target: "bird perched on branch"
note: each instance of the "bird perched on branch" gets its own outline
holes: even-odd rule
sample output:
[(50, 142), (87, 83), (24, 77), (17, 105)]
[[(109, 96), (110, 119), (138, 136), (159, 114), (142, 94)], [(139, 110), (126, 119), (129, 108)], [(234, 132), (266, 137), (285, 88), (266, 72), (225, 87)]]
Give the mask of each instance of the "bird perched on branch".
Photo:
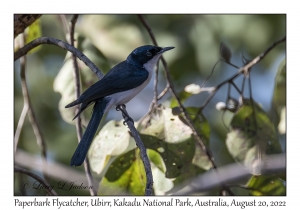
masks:
[(137, 48), (130, 53), (126, 60), (116, 65), (100, 80), (91, 86), (76, 100), (66, 106), (65, 109), (76, 105), (81, 104), (80, 109), (74, 118), (78, 117), (80, 113), (86, 109), (89, 105), (94, 104), (92, 116), (85, 132), (73, 155), (70, 165), (73, 166), (78, 166), (82, 164), (84, 160), (97, 129), (103, 116), (113, 105), (117, 106), (125, 104), (128, 102), (144, 89), (151, 79), (152, 74), (161, 55), (165, 52), (174, 48), (175, 47), (166, 47), (164, 48), (150, 45), (146, 45)]

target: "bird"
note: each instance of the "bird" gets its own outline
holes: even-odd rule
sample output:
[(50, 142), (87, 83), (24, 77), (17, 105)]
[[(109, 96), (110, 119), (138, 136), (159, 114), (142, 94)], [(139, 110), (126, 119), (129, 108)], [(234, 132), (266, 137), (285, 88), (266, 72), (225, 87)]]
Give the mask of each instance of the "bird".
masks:
[(159, 59), (163, 53), (176, 47), (161, 47), (149, 45), (144, 45), (135, 49), (128, 55), (127, 59), (114, 66), (103, 78), (92, 85), (81, 94), (76, 100), (65, 106), (67, 108), (80, 104), (80, 109), (73, 119), (77, 118), (88, 106), (94, 104), (91, 118), (85, 132), (80, 141), (71, 159), (70, 166), (80, 166), (84, 162), (85, 158), (100, 122), (104, 114), (109, 111), (110, 108), (114, 106), (118, 107), (118, 106), (126, 104), (146, 87), (150, 81), (154, 70)]

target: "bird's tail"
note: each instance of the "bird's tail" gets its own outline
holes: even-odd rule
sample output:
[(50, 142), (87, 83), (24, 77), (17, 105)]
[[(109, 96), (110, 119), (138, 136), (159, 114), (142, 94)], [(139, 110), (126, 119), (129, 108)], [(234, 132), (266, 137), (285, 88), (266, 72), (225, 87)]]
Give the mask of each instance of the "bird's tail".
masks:
[(86, 130), (80, 142), (77, 147), (77, 148), (72, 157), (70, 165), (73, 166), (80, 166), (83, 162), (84, 161), (89, 148), (97, 129), (103, 116), (104, 112), (105, 109), (108, 103), (108, 101), (104, 98), (101, 99), (97, 101), (96, 101), (94, 106), (92, 116), (90, 120)]

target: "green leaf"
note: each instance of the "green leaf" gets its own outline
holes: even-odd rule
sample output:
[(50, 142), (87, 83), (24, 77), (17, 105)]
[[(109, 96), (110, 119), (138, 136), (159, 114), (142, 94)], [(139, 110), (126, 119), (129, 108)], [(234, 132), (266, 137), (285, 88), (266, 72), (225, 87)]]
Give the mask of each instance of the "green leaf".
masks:
[(195, 146), (194, 142), (192, 138), (186, 139), (185, 141), (178, 143), (168, 143), (153, 136), (142, 134), (140, 134), (142, 140), (143, 140), (145, 147), (153, 150), (159, 153), (161, 156), (166, 166), (166, 177), (169, 178), (174, 178), (180, 175), (186, 168), (186, 167), (190, 165), (194, 156), (195, 150)]
[(193, 138), (191, 129), (180, 120), (177, 116), (173, 115), (171, 109), (163, 107), (159, 117), (151, 120), (151, 125), (142, 131), (140, 135), (143, 141), (146, 148), (151, 149), (159, 153), (163, 160), (165, 164), (166, 168), (166, 178), (173, 178), (179, 176), (192, 162), (195, 152), (195, 143)]
[(131, 150), (131, 151), (117, 157), (109, 167), (105, 175), (105, 176), (109, 182), (113, 182), (120, 178), (121, 175), (123, 175), (123, 173), (129, 169), (136, 159), (135, 154), (135, 150)]
[[(95, 137), (92, 143), (88, 154), (92, 170), (99, 174), (104, 170), (106, 165), (111, 157), (116, 157), (126, 152), (135, 148), (135, 141), (130, 135), (127, 127), (122, 124), (122, 121), (110, 121), (106, 124), (105, 124), (98, 134)], [(126, 167), (125, 165), (120, 163), (124, 160), (121, 158), (124, 158), (129, 161), (131, 157), (126, 157), (128, 156), (123, 157), (122, 156), (117, 158), (119, 166)], [(120, 170), (122, 173), (123, 169), (117, 169)], [(116, 179), (115, 177), (111, 179)]]
[[(207, 148), (209, 145), (210, 127), (208, 122), (202, 112), (198, 113), (199, 109), (198, 107), (186, 107), (186, 111), (188, 114), (200, 136), (201, 139), (204, 143)], [(212, 167), (211, 163), (206, 154), (202, 149), (199, 143), (195, 141), (195, 154), (192, 163), (203, 169), (208, 170)], [(180, 120), (184, 123), (187, 124), (183, 117), (183, 116), (182, 112), (179, 116)], [(175, 109), (173, 108), (172, 112)]]
[(174, 180), (174, 185), (178, 185), (189, 179), (194, 178), (198, 175), (206, 172), (207, 171), (203, 169), (198, 167), (198, 166), (191, 164), (180, 176), (176, 177), (175, 182)]
[(279, 65), (276, 77), (276, 84), (274, 90), (273, 101), (276, 106), (276, 107), (281, 108), (285, 106), (286, 106), (286, 59), (284, 59)]
[[(128, 194), (128, 193), (132, 195), (144, 195), (145, 191), (146, 181), (146, 176), (143, 163), (141, 159), (139, 158), (133, 158), (132, 155), (136, 157), (134, 149), (127, 154), (130, 160), (130, 163), (123, 168), (122, 172), (119, 176), (115, 176), (113, 180), (111, 177), (107, 178), (108, 176), (112, 174), (112, 172), (110, 168), (108, 171), (108, 175), (104, 178), (101, 181), (99, 186), (98, 195), (113, 195)], [(116, 161), (112, 165), (119, 164)], [(114, 168), (114, 172), (116, 170), (115, 166)], [(121, 166), (116, 166), (119, 167)]]
[(155, 150), (147, 149), (148, 156), (151, 162), (151, 166), (154, 183), (153, 184), (155, 195), (165, 195), (167, 191), (168, 191), (173, 188), (174, 185), (172, 179), (169, 179), (165, 177), (166, 167), (162, 158), (159, 153), (154, 151)]
[(166, 169), (165, 164), (164, 166), (164, 162), (162, 158), (159, 153), (153, 150), (149, 149), (147, 149), (147, 153), (150, 160), (158, 169), (164, 173), (165, 173)]
[[(134, 172), (136, 165), (136, 159), (140, 165), (140, 170), (144, 170), (144, 166), (142, 161), (138, 160), (140, 154), (135, 151), (137, 150), (132, 150), (115, 159), (109, 167), (105, 176), (105, 181), (103, 182), (107, 186), (118, 189), (118, 193), (117, 194), (128, 191), (134, 194), (140, 195), (144, 190), (145, 186), (143, 182), (135, 182), (134, 177), (130, 179), (130, 174)], [(153, 187), (156, 195), (164, 195), (166, 191), (170, 190), (173, 186), (173, 182), (169, 179), (165, 178), (165, 167), (162, 159), (158, 153), (152, 150), (147, 150), (148, 156), (151, 163), (151, 167), (153, 176), (154, 183)], [(130, 186), (134, 186), (142, 190), (137, 192), (132, 190)], [(139, 172), (142, 177), (144, 173), (139, 171)], [(107, 195), (111, 195), (106, 193), (105, 193)], [(115, 193), (112, 194), (116, 195)]]
[(284, 181), (277, 177), (273, 175), (267, 176), (268, 175), (265, 175), (261, 176), (252, 176), (252, 177), (248, 182), (246, 186), (246, 187), (250, 188), (249, 191), (251, 195), (261, 196), (268, 195), (273, 195), (282, 196), (286, 195), (286, 185)]
[(243, 105), (236, 113), (233, 118), (231, 122), (230, 132), (227, 135), (226, 143), (229, 153), (238, 161), (242, 163), (246, 166), (251, 170), (253, 174), (260, 174), (261, 160), (265, 154), (270, 154), (281, 153), (282, 151), (273, 123), (270, 120), (267, 115), (258, 104), (253, 101), (249, 100), (244, 100)]
[(277, 127), (278, 124), (278, 130), (280, 134), (285, 134), (286, 132), (286, 120), (285, 116), (286, 104), (286, 59), (284, 59), (279, 66), (276, 77), (276, 83), (274, 89), (273, 97), (272, 108), (275, 113), (274, 122)]

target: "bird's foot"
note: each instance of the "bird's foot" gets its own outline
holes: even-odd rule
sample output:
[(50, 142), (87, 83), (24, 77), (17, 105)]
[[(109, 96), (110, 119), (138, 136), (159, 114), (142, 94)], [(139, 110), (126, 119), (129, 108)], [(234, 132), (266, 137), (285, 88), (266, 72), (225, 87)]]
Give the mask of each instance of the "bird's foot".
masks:
[(121, 111), (125, 120), (123, 121), (123, 125), (126, 125), (128, 121), (131, 121), (134, 125), (134, 121), (133, 120), (129, 115), (126, 110), (126, 105), (124, 104), (120, 104), (122, 105), (117, 105), (116, 108), (117, 111)]
[(116, 111), (122, 111), (123, 114), (123, 110), (121, 109), (126, 109), (126, 105), (125, 104), (121, 104), (116, 106)]

